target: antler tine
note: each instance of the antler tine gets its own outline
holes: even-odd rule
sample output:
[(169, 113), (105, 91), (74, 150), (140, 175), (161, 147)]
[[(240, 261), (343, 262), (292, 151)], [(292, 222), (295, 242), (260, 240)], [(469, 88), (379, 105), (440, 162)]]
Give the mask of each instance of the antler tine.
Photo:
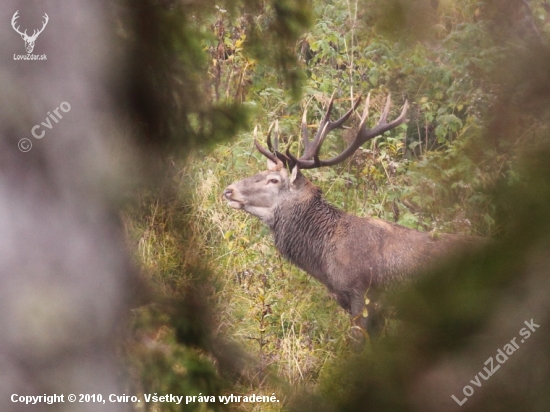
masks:
[(388, 116), (391, 104), (391, 94), (388, 94), (384, 108), (384, 109), (380, 117), (379, 124), (386, 123), (387, 121), (387, 116)]
[(363, 114), (361, 115), (359, 129), (361, 129), (368, 118), (369, 114), (370, 102), (370, 91), (367, 96), (367, 97), (364, 110), (363, 109)]
[[(258, 142), (257, 138), (257, 134), (258, 126), (255, 126), (254, 131), (254, 144), (257, 150), (263, 155), (275, 163), (278, 163), (278, 158), (271, 151), (266, 149)], [(270, 135), (273, 124), (269, 127), (267, 142), (269, 148), (271, 149), (271, 146)]]
[(271, 152), (262, 147), (256, 140), (257, 127), (254, 132), (256, 148), (265, 156), (275, 162), (291, 167), (297, 166), (302, 169), (310, 169), (338, 164), (350, 157), (355, 151), (367, 141), (386, 132), (405, 122), (409, 104), (406, 100), (399, 116), (394, 120), (388, 123), (387, 119), (391, 108), (391, 95), (387, 97), (385, 105), (377, 125), (371, 129), (366, 128), (365, 124), (369, 115), (370, 101), (370, 92), (367, 96), (365, 107), (360, 118), (360, 123), (358, 131), (354, 139), (348, 147), (338, 155), (328, 160), (320, 160), (319, 153), (323, 142), (329, 132), (342, 126), (356, 110), (363, 96), (359, 96), (350, 109), (339, 119), (335, 121), (330, 121), (330, 115), (332, 110), (336, 92), (333, 92), (325, 114), (313, 140), (309, 139), (307, 127), (307, 108), (303, 113), (301, 125), (302, 139), (304, 143), (304, 155), (299, 158), (294, 157), (287, 147), (286, 154), (280, 153), (277, 146), (274, 151), (271, 142), (271, 133), (274, 126), (278, 136), (278, 122), (272, 123), (268, 132), (267, 143)]
[(287, 159), (287, 163), (286, 161), (287, 166), (290, 166), (290, 168), (295, 167), (293, 166), (299, 162), (299, 161), (296, 157), (291, 154), (289, 148), (287, 148), (285, 154), (285, 155)]
[(45, 28), (48, 22), (49, 22), (49, 18), (47, 14), (45, 12), (43, 17), (44, 19), (44, 20), (42, 28), (39, 30), (35, 30), (37, 31), (36, 35), (33, 34), (33, 36), (38, 36)]
[(314, 154), (316, 152), (319, 145), (319, 141), (322, 140), (322, 135), (327, 125), (330, 121), (330, 115), (332, 110), (335, 97), (336, 93), (336, 90), (334, 90), (330, 100), (325, 114), (314, 137), (314, 138), (310, 145), (308, 140), (308, 146), (309, 147), (305, 148), (303, 156), (300, 157), (300, 159), (310, 159)]
[[(278, 122), (276, 121), (271, 124), (268, 130), (267, 143), (269, 150), (268, 150), (259, 143), (257, 137), (257, 132), (258, 126), (255, 127), (254, 132), (254, 144), (257, 150), (266, 157), (270, 160), (275, 163), (277, 168), (290, 165), (294, 166), (295, 162), (295, 159), (291, 154), (289, 158), (284, 154), (279, 152), (276, 147), (274, 151), (274, 149), (271, 140), (271, 133), (274, 127), (278, 134)], [(276, 142), (279, 140), (277, 138)]]
[(275, 152), (278, 152), (279, 150), (279, 125), (278, 118), (275, 122), (275, 139), (273, 148)]
[(26, 35), (26, 30), (22, 33), (19, 29), (20, 26), (15, 27), (16, 21), (20, 16), (18, 15), (19, 11), (17, 10), (13, 16), (12, 19), (11, 24), (12, 22), (12, 27), (13, 27), (15, 31), (21, 35)]
[(323, 130), (315, 149), (313, 156), (315, 165), (320, 165), (319, 154), (324, 140), (330, 131), (342, 127), (344, 123), (348, 120), (351, 115), (356, 109), (360, 103), (362, 98), (363, 97), (359, 96), (356, 101), (348, 111), (339, 119), (333, 122), (328, 121), (323, 128)]
[(307, 125), (307, 107), (304, 111), (302, 118), (301, 126), (302, 140), (304, 148), (304, 154), (307, 153), (310, 145), (310, 142), (308, 134)]
[[(272, 130), (275, 125), (275, 122), (272, 122), (269, 127), (266, 140), (268, 147), (269, 151), (272, 152), (274, 151), (272, 145), (271, 136)], [(255, 139), (256, 137), (256, 130), (257, 126), (256, 125), (255, 132)]]
[(303, 146), (303, 152), (304, 154), (309, 151), (312, 143), (309, 138), (309, 133), (307, 129), (307, 118), (308, 108), (309, 104), (313, 98), (312, 96), (306, 103), (304, 108), (304, 112), (302, 116), (301, 126), (301, 130)]
[[(35, 40), (38, 36), (45, 28), (49, 20), (49, 18), (47, 14), (45, 13), (43, 17), (44, 19), (43, 25), (42, 28), (37, 30), (38, 29), (33, 30), (33, 33), (31, 37), (29, 38)], [(25, 33), (26, 35), (26, 30)]]
[(314, 152), (307, 158), (305, 159), (308, 159), (312, 157), (317, 158), (320, 152), (320, 150), (325, 138), (332, 129), (329, 129), (330, 123), (326, 123), (321, 129), (321, 125), (318, 130), (321, 131), (320, 138), (319, 138), (317, 143), (314, 148)]
[(389, 123), (387, 121), (388, 114), (385, 112), (389, 110), (388, 103), (389, 97), (381, 117), (377, 125), (371, 129), (366, 129), (362, 126), (357, 135), (356, 139), (359, 143), (356, 149), (360, 146), (367, 141), (376, 137), (398, 126), (402, 123), (406, 121), (407, 111), (409, 107), (409, 102), (410, 101), (406, 100), (400, 115), (394, 120)]
[(364, 129), (365, 134), (369, 136), (367, 139), (368, 140), (393, 128), (407, 120), (405, 118), (407, 113), (408, 107), (408, 100), (405, 101), (404, 105), (400, 114), (396, 119), (389, 123), (387, 123), (387, 115), (389, 111), (389, 106), (391, 102), (389, 95), (388, 97), (385, 109), (384, 107), (384, 112), (379, 121), (377, 125), (372, 129), (368, 130)]
[(334, 91), (332, 95), (325, 115), (319, 126), (318, 130), (313, 141), (308, 147), (303, 156), (298, 160), (311, 160), (312, 157), (316, 157), (319, 155), (320, 149), (325, 138), (332, 130), (339, 128), (345, 123), (356, 109), (360, 102), (362, 97), (358, 97), (357, 101), (353, 103), (352, 107), (339, 119), (335, 121), (330, 121), (330, 115), (333, 107), (336, 91)]
[(333, 122), (329, 122), (330, 127), (329, 131), (339, 128), (348, 120), (352, 113), (356, 110), (362, 99), (362, 96), (360, 95), (346, 114), (339, 119)]
[(406, 121), (406, 116), (408, 108), (408, 101), (406, 101), (400, 114), (396, 119), (388, 123), (387, 118), (390, 108), (391, 100), (388, 98), (382, 114), (378, 123), (373, 129), (366, 129), (364, 124), (368, 115), (368, 109), (370, 101), (370, 95), (367, 99), (367, 103), (362, 116), (359, 131), (350, 145), (340, 154), (328, 160), (319, 160), (318, 155), (315, 156), (313, 160), (300, 159), (298, 164), (301, 169), (310, 169), (325, 166), (331, 166), (340, 163), (349, 157), (361, 146), (367, 141), (382, 134), (387, 131), (392, 129)]
[(330, 120), (330, 116), (333, 106), (333, 105), (337, 90), (335, 89), (332, 94), (327, 109), (326, 113), (323, 120), (323, 123), (331, 121)]

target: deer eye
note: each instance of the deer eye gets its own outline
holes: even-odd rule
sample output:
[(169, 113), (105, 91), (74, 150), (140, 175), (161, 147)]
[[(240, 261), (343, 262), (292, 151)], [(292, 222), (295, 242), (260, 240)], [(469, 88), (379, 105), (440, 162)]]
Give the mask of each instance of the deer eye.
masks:
[(275, 178), (272, 178), (268, 180), (268, 183), (278, 184), (279, 182), (279, 180)]

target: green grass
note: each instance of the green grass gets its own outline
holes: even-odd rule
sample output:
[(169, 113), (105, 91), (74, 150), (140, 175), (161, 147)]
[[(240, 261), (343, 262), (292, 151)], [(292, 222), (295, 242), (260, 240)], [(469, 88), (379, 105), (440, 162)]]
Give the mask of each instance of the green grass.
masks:
[(220, 323), (228, 335), (238, 342), (259, 360), (258, 373), (260, 377), (271, 369), (291, 384), (301, 384), (315, 381), (321, 369), (328, 359), (346, 348), (345, 338), (349, 323), (347, 316), (328, 296), (323, 286), (282, 259), (276, 251), (269, 231), (258, 219), (241, 211), (230, 209), (221, 197), (224, 188), (232, 182), (261, 170), (265, 167), (263, 159), (258, 160), (248, 138), (230, 145), (221, 146), (201, 162), (194, 159), (189, 162), (189, 169), (197, 170), (190, 182), (195, 187), (193, 201), (196, 206), (197, 235), (200, 239), (204, 255), (220, 286), (216, 296), (220, 313)]
[[(232, 182), (263, 169), (266, 163), (251, 151), (250, 136), (241, 141), (221, 146), (207, 155), (196, 153), (187, 160), (186, 165), (176, 175), (175, 187), (179, 189), (169, 201), (161, 201), (154, 196), (143, 196), (139, 205), (125, 215), (128, 240), (135, 252), (136, 261), (153, 296), (153, 303), (136, 309), (133, 314), (134, 336), (140, 336), (129, 348), (130, 358), (134, 360), (134, 378), (139, 380), (138, 374), (147, 375), (137, 363), (150, 364), (152, 354), (159, 351), (163, 354), (161, 364), (172, 364), (170, 372), (159, 370), (157, 382), (151, 382), (152, 387), (163, 387), (162, 374), (174, 375), (170, 379), (185, 379), (174, 371), (186, 369), (185, 349), (175, 341), (173, 325), (154, 301), (185, 299), (185, 286), (206, 281), (210, 303), (214, 302), (214, 332), (239, 345), (251, 360), (244, 379), (240, 380), (234, 389), (242, 394), (257, 393), (284, 395), (280, 382), (286, 382), (285, 387), (295, 388), (315, 385), (325, 366), (334, 359), (348, 352), (349, 317), (328, 295), (323, 285), (282, 259), (276, 251), (269, 231), (258, 219), (243, 212), (229, 208), (221, 196), (224, 188)], [(238, 410), (267, 410), (266, 405), (242, 403)], [(192, 271), (198, 267), (206, 268), (210, 275), (206, 278), (196, 277)], [(274, 410), (281, 410), (282, 404), (269, 405)], [(192, 356), (201, 356), (200, 350)], [(215, 360), (207, 362), (215, 366)], [(144, 346), (152, 349), (150, 354)]]
[[(244, 212), (229, 208), (222, 196), (223, 189), (233, 182), (265, 169), (265, 159), (253, 148), (252, 135), (245, 134), (231, 143), (217, 146), (213, 151), (192, 153), (173, 175), (172, 187), (176, 188), (169, 198), (143, 194), (136, 207), (125, 214), (128, 239), (135, 252), (136, 262), (150, 291), (152, 302), (135, 310), (133, 316), (134, 343), (128, 346), (135, 382), (146, 381), (152, 390), (169, 390), (189, 393), (209, 390), (193, 382), (185, 372), (193, 365), (201, 364), (207, 374), (217, 369), (217, 360), (202, 349), (189, 348), (178, 341), (174, 319), (163, 309), (165, 302), (185, 302), (189, 288), (197, 286), (204, 291), (213, 309), (212, 319), (204, 321), (214, 334), (238, 345), (250, 361), (242, 376), (230, 384), (220, 382), (221, 393), (250, 394), (275, 394), (284, 400), (299, 388), (316, 389), (322, 377), (331, 375), (332, 366), (350, 353), (350, 320), (346, 313), (329, 297), (325, 287), (313, 278), (282, 259), (276, 250), (269, 229), (256, 218)], [(425, 179), (415, 180), (415, 174), (409, 174), (410, 161), (404, 159), (398, 145), (390, 142), (376, 151), (363, 151), (348, 163), (339, 167), (308, 171), (309, 178), (322, 188), (330, 202), (353, 214), (375, 216), (427, 230), (438, 231), (442, 220), (446, 223), (445, 230), (467, 233), (471, 228), (454, 224), (454, 213), (464, 213), (464, 209), (436, 207), (444, 216), (436, 216), (430, 206), (438, 203), (432, 199), (411, 212), (402, 202), (401, 193), (419, 199), (426, 196), (425, 186), (436, 199), (440, 189)], [(244, 404), (232, 406), (238, 410), (281, 410), (283, 404), (266, 404)], [(149, 378), (144, 365), (154, 365), (156, 361), (156, 379)], [(147, 390), (138, 386), (137, 392)]]

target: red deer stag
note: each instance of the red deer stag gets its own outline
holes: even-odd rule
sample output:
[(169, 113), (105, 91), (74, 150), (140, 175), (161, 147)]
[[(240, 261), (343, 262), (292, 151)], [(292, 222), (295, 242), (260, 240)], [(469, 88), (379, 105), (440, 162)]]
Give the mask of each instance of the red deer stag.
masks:
[(255, 146), (268, 160), (268, 170), (234, 183), (227, 187), (223, 193), (230, 207), (243, 210), (259, 218), (271, 229), (277, 248), (284, 257), (324, 284), (336, 299), (340, 306), (351, 314), (353, 324), (374, 333), (382, 324), (380, 315), (376, 314), (378, 305), (372, 295), (367, 299), (367, 292), (376, 294), (377, 290), (406, 279), (419, 272), (427, 270), (439, 258), (472, 242), (477, 243), (474, 238), (444, 233), (438, 237), (379, 219), (350, 215), (336, 208), (325, 201), (319, 188), (313, 185), (299, 170), (335, 165), (347, 159), (363, 144), (406, 121), (408, 102), (404, 104), (401, 114), (391, 122), (387, 121), (391, 103), (389, 95), (377, 126), (369, 130), (365, 123), (368, 116), (369, 97), (353, 141), (342, 153), (328, 160), (319, 159), (320, 148), (327, 134), (333, 130), (342, 127), (360, 103), (360, 97), (345, 115), (336, 121), (329, 120), (334, 101), (334, 93), (313, 140), (309, 140), (306, 119), (307, 111), (303, 115), (301, 128), (304, 153), (297, 159), (287, 150), (285, 154), (273, 149), (269, 131), (267, 141), (270, 151), (260, 145), (255, 138)]

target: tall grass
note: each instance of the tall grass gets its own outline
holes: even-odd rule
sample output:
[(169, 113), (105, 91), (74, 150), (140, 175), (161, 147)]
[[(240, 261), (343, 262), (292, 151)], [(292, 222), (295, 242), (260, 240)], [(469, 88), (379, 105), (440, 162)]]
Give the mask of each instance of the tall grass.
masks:
[(282, 259), (276, 251), (269, 231), (258, 219), (243, 212), (230, 209), (220, 195), (224, 188), (234, 181), (262, 170), (266, 163), (254, 151), (250, 136), (246, 136), (239, 141), (219, 147), (201, 160), (197, 154), (187, 165), (188, 184), (195, 187), (193, 201), (197, 240), (220, 286), (216, 296), (220, 313), (220, 327), (259, 359), (258, 376), (263, 377), (268, 370), (272, 370), (292, 384), (308, 382), (316, 378), (327, 359), (346, 348), (345, 337), (349, 322), (348, 318), (327, 295), (325, 288), (306, 274), (298, 270)]
[[(237, 387), (244, 394), (260, 391), (267, 393), (280, 393), (278, 382), (286, 382), (293, 388), (315, 384), (327, 363), (348, 351), (349, 317), (328, 295), (325, 287), (281, 258), (275, 249), (269, 231), (258, 219), (243, 212), (229, 208), (221, 196), (224, 188), (234, 181), (262, 170), (266, 162), (253, 152), (252, 136), (246, 135), (230, 144), (221, 145), (209, 153), (193, 153), (175, 175), (175, 185), (179, 189), (170, 202), (162, 202), (154, 196), (143, 196), (140, 205), (125, 215), (128, 237), (134, 248), (137, 263), (156, 296), (169, 299), (178, 299), (186, 284), (195, 281), (186, 268), (204, 264), (209, 272), (209, 292), (211, 301), (215, 303), (216, 332), (239, 345), (252, 359), (247, 378)], [(181, 350), (175, 342), (170, 326), (159, 321), (151, 308), (146, 306), (135, 311), (135, 327), (139, 334), (146, 335), (149, 347), (171, 353)], [(239, 408), (243, 410), (266, 410), (264, 405), (259, 409), (253, 404), (242, 404)], [(194, 245), (185, 250), (181, 245)], [(179, 362), (177, 357), (172, 360), (176, 366)], [(272, 410), (280, 410), (273, 403)]]

